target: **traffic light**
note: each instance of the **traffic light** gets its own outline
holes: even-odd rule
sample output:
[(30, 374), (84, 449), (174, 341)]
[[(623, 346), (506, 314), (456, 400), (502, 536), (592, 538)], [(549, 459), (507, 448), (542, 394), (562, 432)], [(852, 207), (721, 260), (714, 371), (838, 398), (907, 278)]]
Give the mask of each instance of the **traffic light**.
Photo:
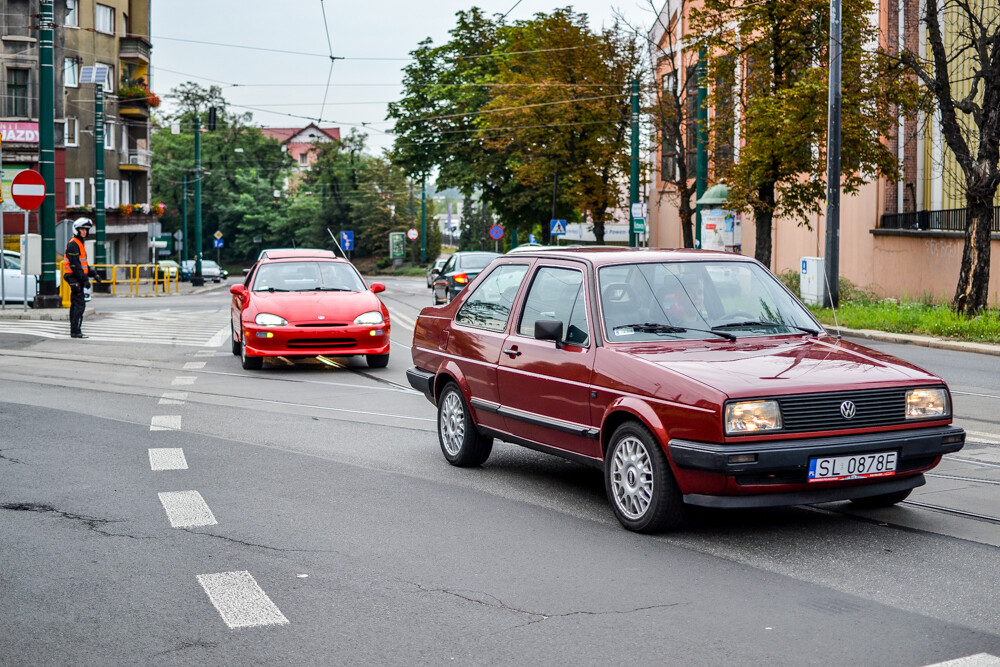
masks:
[(209, 131), (213, 131), (216, 129), (217, 119), (217, 108), (213, 106), (209, 108), (207, 127)]

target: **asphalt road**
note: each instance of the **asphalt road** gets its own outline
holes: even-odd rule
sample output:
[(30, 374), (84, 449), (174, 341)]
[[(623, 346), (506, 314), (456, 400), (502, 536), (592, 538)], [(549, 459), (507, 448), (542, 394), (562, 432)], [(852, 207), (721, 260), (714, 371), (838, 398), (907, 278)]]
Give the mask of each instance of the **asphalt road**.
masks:
[(984, 653), (1000, 657), (1000, 409), (1000, 358), (906, 346), (872, 344), (940, 373), (953, 388), (957, 423), (976, 435), (905, 505), (862, 515), (840, 504), (762, 511), (700, 513), (700, 524), (686, 532), (652, 537), (623, 531), (608, 508), (599, 472), (503, 443), (480, 470), (448, 467), (437, 446), (434, 407), (405, 383), (413, 319), (431, 296), (419, 278), (386, 280), (394, 348), (388, 369), (369, 370), (362, 360), (266, 364), (264, 371), (244, 372), (229, 350), (227, 291), (157, 299), (96, 300), (90, 305), (105, 314), (84, 324), (92, 338), (78, 342), (40, 324), (4, 323), (0, 334), (0, 664), (518, 664), (596, 664), (627, 663), (815, 665), (926, 665)]

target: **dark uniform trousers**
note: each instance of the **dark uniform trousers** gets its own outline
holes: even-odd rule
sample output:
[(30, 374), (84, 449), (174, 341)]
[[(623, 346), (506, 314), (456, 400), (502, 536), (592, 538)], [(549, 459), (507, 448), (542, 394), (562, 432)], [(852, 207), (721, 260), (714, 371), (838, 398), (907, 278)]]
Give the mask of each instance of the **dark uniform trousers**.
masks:
[(82, 325), (86, 304), (83, 285), (76, 280), (71, 278), (66, 280), (70, 288), (70, 300), (69, 317), (70, 321), (71, 335), (77, 335), (82, 334)]

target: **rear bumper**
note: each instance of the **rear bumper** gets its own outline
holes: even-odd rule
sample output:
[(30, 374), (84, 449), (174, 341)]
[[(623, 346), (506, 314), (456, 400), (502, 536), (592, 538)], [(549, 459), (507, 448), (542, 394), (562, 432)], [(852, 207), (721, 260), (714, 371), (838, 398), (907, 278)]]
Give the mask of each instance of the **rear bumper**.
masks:
[(434, 384), (435, 374), (415, 367), (411, 367), (406, 370), (406, 377), (411, 387), (422, 392), (433, 404), (434, 400)]
[(324, 355), (332, 356), (371, 355), (388, 354), (390, 350), (389, 329), (388, 325), (374, 326), (346, 326), (325, 328), (261, 327), (243, 324), (243, 336), (249, 356)]

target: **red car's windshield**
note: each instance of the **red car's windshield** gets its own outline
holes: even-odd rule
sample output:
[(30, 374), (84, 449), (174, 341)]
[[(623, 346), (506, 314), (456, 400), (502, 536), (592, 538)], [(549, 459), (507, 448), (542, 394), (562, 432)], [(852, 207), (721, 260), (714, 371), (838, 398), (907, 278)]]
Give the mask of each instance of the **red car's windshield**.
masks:
[(252, 291), (284, 291), (295, 292), (318, 291), (362, 291), (366, 289), (364, 282), (352, 265), (340, 262), (308, 260), (310, 261), (288, 261), (265, 263), (259, 267), (253, 281)]

